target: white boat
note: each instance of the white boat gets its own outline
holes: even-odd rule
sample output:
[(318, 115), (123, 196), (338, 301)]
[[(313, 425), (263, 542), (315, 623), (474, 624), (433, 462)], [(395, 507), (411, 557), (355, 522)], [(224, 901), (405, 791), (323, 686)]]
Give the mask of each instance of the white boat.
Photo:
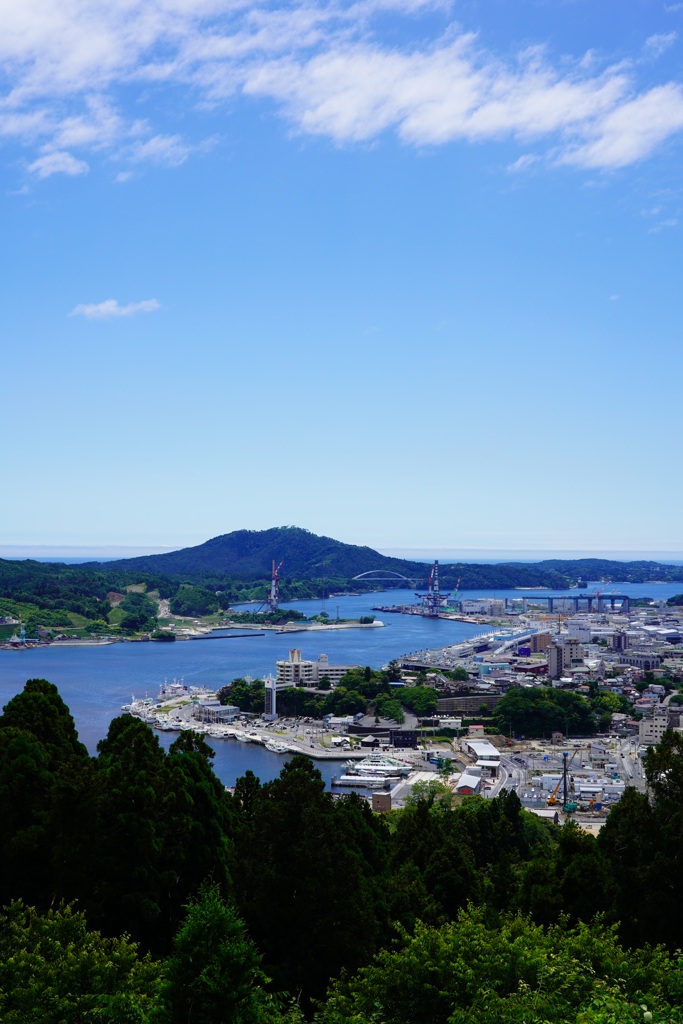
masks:
[(265, 747), (270, 751), (281, 754), (289, 752), (289, 747), (285, 744), (275, 740), (269, 739), (265, 742)]
[(377, 789), (387, 787), (400, 781), (400, 776), (389, 776), (381, 777), (370, 775), (360, 775), (347, 774), (332, 779), (333, 785), (352, 788)]
[(182, 679), (179, 681), (175, 679), (169, 684), (166, 679), (161, 687), (156, 699), (158, 702), (162, 702), (188, 696), (188, 690)]
[(402, 776), (408, 775), (415, 767), (409, 762), (378, 753), (373, 753), (359, 761), (347, 761), (344, 767), (350, 774), (377, 777)]

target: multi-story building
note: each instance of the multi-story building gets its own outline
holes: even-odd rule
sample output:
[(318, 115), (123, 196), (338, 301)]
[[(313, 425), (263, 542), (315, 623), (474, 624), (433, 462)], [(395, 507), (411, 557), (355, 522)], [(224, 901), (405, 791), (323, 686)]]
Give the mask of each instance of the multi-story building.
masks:
[(538, 653), (545, 652), (553, 643), (552, 638), (550, 633), (538, 633), (531, 636), (527, 642), (527, 645), (530, 646), (532, 653)]
[(660, 742), (669, 727), (670, 729), (668, 707), (659, 705), (654, 708), (652, 717), (642, 719), (639, 723), (639, 742), (643, 745), (655, 745)]
[(621, 664), (633, 666), (645, 672), (653, 671), (659, 668), (661, 664), (661, 659), (658, 654), (653, 652), (637, 651), (630, 651), (627, 653), (622, 653), (619, 658), (619, 663)]
[(581, 617), (572, 617), (567, 622), (567, 633), (569, 637), (579, 642), (584, 643), (590, 642), (595, 634), (595, 627), (591, 621)]
[(355, 665), (331, 665), (327, 654), (321, 654), (315, 661), (303, 659), (299, 649), (289, 649), (289, 659), (277, 660), (277, 684), (279, 688), (286, 686), (292, 687), (297, 686), (316, 688), (324, 678), (328, 679), (331, 685), (335, 686), (348, 671), (359, 666)]
[(548, 647), (546, 653), (548, 661), (548, 674), (550, 678), (558, 679), (570, 669), (575, 668), (583, 664), (584, 652), (582, 645), (576, 640), (569, 638), (564, 638), (556, 641)]

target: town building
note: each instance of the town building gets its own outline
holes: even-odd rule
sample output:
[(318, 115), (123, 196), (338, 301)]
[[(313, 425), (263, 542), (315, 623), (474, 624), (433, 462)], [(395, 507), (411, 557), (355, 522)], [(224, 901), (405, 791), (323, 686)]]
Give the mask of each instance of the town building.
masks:
[(654, 708), (652, 717), (644, 718), (639, 722), (639, 741), (641, 745), (650, 746), (655, 745), (659, 743), (670, 726), (669, 723), (669, 715), (667, 706), (659, 705)]
[(504, 616), (506, 609), (504, 600), (485, 598), (476, 598), (474, 599), (465, 599), (460, 601), (460, 609), (463, 614), (482, 615), (492, 617)]
[(480, 737), (466, 736), (461, 742), (462, 750), (477, 760), (475, 762), (477, 768), (481, 771), (486, 771), (487, 775), (495, 777), (500, 767), (500, 751), (488, 740)]
[(548, 661), (548, 676), (553, 679), (558, 679), (572, 669), (583, 665), (584, 653), (582, 645), (576, 640), (569, 638), (560, 638), (547, 648), (546, 654)]
[(352, 669), (360, 667), (356, 665), (331, 665), (327, 654), (321, 654), (315, 661), (303, 659), (301, 649), (290, 649), (288, 659), (277, 660), (277, 684), (279, 688), (300, 686), (314, 688), (318, 687), (321, 681), (326, 677), (332, 686), (337, 685), (343, 676)]
[(482, 780), (481, 775), (481, 769), (471, 768), (462, 773), (455, 787), (455, 793), (462, 795), (475, 795), (479, 793), (481, 789)]
[(661, 659), (659, 655), (653, 652), (640, 651), (630, 650), (629, 652), (620, 654), (619, 659), (620, 664), (633, 666), (645, 672), (653, 671), (660, 668), (661, 663)]

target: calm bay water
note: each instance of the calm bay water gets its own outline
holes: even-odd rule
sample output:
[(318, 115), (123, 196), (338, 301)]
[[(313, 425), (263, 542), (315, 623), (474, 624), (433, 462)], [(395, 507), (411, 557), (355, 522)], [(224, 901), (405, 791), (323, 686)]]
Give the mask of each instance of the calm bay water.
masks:
[[(314, 658), (326, 652), (332, 663), (369, 665), (377, 669), (396, 656), (453, 643), (485, 631), (485, 626), (404, 615), (380, 615), (387, 628), (328, 631), (312, 634), (304, 632), (286, 636), (269, 632), (262, 636), (242, 636), (236, 639), (200, 640), (169, 644), (149, 643), (120, 643), (94, 648), (49, 647), (20, 651), (0, 650), (0, 707), (21, 690), (28, 678), (44, 678), (56, 684), (73, 715), (81, 739), (93, 754), (98, 741), (105, 736), (111, 719), (120, 713), (121, 705), (135, 697), (154, 696), (165, 679), (183, 678), (186, 684), (218, 688), (238, 676), (260, 677), (275, 670), (275, 661), (286, 656), (290, 647), (300, 647), (305, 658)], [(264, 782), (278, 775), (285, 758), (261, 747), (229, 741), (213, 741), (216, 753), (214, 764), (217, 776), (229, 786), (250, 767)], [(393, 590), (381, 593), (327, 599), (326, 608), (330, 618), (354, 618), (371, 613), (372, 606), (415, 602), (414, 592)], [(606, 586), (605, 590), (664, 600), (683, 590), (683, 584)], [(321, 610), (321, 600), (296, 602), (288, 606), (313, 615)], [(498, 596), (532, 596), (564, 593), (563, 591), (499, 591)], [(339, 770), (339, 763), (317, 762), (327, 783)], [(160, 742), (167, 748), (174, 739), (174, 734), (159, 733)], [(466, 597), (492, 597), (492, 591), (467, 591)]]

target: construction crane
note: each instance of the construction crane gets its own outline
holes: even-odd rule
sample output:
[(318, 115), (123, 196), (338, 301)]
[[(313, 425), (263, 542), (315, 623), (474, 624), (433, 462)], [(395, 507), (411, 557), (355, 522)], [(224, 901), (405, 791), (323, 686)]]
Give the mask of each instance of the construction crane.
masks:
[(560, 777), (551, 793), (546, 802), (548, 806), (553, 806), (558, 804), (557, 793), (562, 783), (562, 777)]
[(279, 572), (283, 564), (282, 560), (276, 567), (275, 560), (273, 560), (272, 565), (270, 590), (266, 600), (261, 603), (256, 610), (257, 615), (267, 608), (271, 611), (275, 611), (279, 608), (280, 594), (279, 589), (280, 577)]
[(280, 578), (279, 573), (283, 563), (282, 560), (276, 567), (274, 559), (272, 565), (271, 588), (267, 603), (270, 610), (274, 611), (278, 609), (280, 600), (279, 589)]
[(570, 799), (570, 789), (568, 771), (569, 766), (578, 752), (574, 751), (571, 760), (568, 762), (568, 753), (563, 751), (563, 765), (562, 774), (547, 801), (547, 805), (554, 806), (561, 802), (556, 797), (561, 785), (563, 789), (562, 810), (566, 813), (571, 813), (577, 809), (577, 805), (574, 801)]
[(438, 617), (440, 609), (444, 600), (450, 595), (446, 594), (441, 595), (439, 581), (439, 563), (436, 559), (429, 574), (427, 593), (425, 594), (416, 593), (416, 597), (420, 598), (422, 603), (422, 614), (431, 617)]

